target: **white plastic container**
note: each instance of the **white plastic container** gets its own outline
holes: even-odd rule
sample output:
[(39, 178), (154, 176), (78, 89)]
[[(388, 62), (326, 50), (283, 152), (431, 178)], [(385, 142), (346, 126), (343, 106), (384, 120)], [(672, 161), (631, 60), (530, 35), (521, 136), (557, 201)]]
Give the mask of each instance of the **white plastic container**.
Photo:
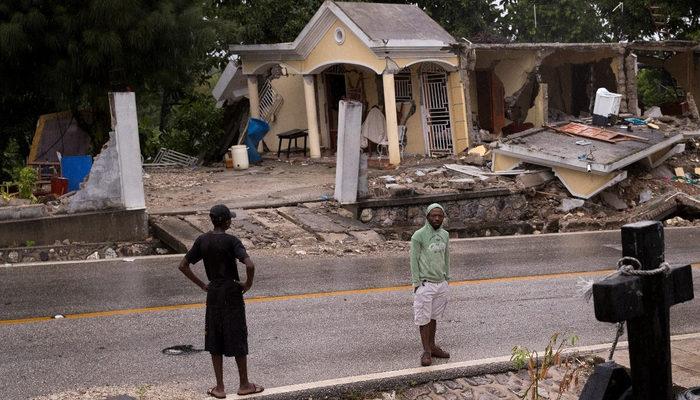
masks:
[(604, 88), (599, 88), (596, 92), (596, 96), (594, 104), (593, 114), (608, 118), (609, 115), (618, 115), (622, 95), (620, 94), (610, 92)]
[(247, 145), (235, 145), (230, 148), (232, 155), (233, 161), (233, 165), (234, 169), (241, 170), (248, 169), (249, 165), (249, 161), (247, 151)]

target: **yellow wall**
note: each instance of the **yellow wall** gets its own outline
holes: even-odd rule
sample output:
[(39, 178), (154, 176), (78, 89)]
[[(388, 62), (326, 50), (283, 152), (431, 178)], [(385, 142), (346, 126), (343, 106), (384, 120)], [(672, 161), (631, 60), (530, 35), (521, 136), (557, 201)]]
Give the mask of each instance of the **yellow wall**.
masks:
[(407, 128), (406, 134), (407, 136), (407, 142), (405, 152), (411, 154), (425, 154), (426, 152), (423, 128), (422, 119), (422, 110), (420, 102), (421, 92), (419, 69), (419, 64), (412, 66), (411, 69), (412, 98), (416, 106), (416, 111), (408, 120), (406, 124)]
[(532, 123), (534, 127), (538, 128), (544, 125), (548, 122), (548, 85), (545, 83), (541, 83), (539, 86), (539, 91), (534, 103), (533, 107), (529, 109), (527, 117), (525, 121)]
[[(271, 124), (271, 129), (264, 139), (265, 143), (271, 150), (276, 152), (278, 145), (278, 141), (277, 134), (283, 132), (293, 129), (307, 129), (306, 111), (303, 86), (303, 81), (301, 75), (289, 75), (271, 81), (272, 86), (280, 95), (285, 100), (278, 111), (276, 119)], [(299, 142), (300, 148), (303, 143)]]

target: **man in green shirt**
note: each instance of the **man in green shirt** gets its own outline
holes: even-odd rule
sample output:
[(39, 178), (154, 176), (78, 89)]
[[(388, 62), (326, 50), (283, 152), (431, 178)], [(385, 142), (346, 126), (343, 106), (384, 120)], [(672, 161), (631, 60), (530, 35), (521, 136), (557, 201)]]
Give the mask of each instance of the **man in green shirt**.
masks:
[(442, 228), (445, 213), (443, 207), (436, 202), (427, 207), (425, 225), (412, 235), (410, 253), (411, 278), (414, 289), (414, 323), (419, 326), (421, 341), (424, 351), (421, 357), (421, 366), (427, 366), (432, 364), (432, 357), (443, 358), (449, 358), (449, 354), (435, 344), (436, 320), (442, 318), (447, 302), (447, 298), (449, 274), (449, 236), (447, 231)]

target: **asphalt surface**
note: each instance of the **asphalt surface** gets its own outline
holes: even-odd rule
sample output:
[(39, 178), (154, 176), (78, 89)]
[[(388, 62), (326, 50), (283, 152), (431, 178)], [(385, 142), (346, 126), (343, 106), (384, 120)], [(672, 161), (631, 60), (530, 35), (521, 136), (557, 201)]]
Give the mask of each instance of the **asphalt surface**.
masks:
[[(399, 286), (408, 282), (407, 257), (348, 257), (337, 259), (257, 259), (256, 282), (247, 306), (251, 353), (249, 360), (251, 375), (257, 382), (270, 387), (414, 367), (418, 365), (420, 345), (412, 318), (410, 290)], [(611, 342), (615, 327), (594, 320), (592, 305), (577, 297), (576, 286), (580, 277), (569, 274), (575, 271), (599, 271), (611, 268), (620, 256), (618, 232), (605, 232), (456, 241), (452, 243), (453, 279), (447, 321), (438, 326), (438, 339), (452, 354), (451, 362), (506, 355), (515, 344), (541, 349), (553, 332), (577, 333), (583, 345)], [(94, 386), (181, 382), (203, 391), (211, 384), (211, 366), (206, 352), (182, 356), (163, 356), (161, 349), (182, 343), (202, 347), (204, 308), (177, 308), (166, 310), (141, 311), (125, 315), (111, 315), (0, 325), (0, 399), (16, 399)], [(0, 320), (64, 314), (198, 303), (204, 302), (204, 293), (188, 283), (177, 270), (177, 258), (162, 259), (0, 268)], [(674, 264), (700, 262), (700, 252), (695, 249), (700, 229), (667, 229), (667, 260)], [(673, 334), (700, 332), (700, 302), (696, 300), (672, 307), (671, 324)], [(234, 363), (229, 359), (226, 364), (228, 386), (236, 386)], [(693, 268), (696, 297), (700, 297), (700, 270)], [(301, 294), (295, 297), (272, 297), (285, 294)], [(324, 292), (322, 296), (303, 295)]]

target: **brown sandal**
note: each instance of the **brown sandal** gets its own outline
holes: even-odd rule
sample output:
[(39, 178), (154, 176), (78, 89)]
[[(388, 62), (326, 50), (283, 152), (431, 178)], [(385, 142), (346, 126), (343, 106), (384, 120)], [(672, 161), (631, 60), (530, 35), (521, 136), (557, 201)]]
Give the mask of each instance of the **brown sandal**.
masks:
[(436, 346), (436, 348), (435, 346), (431, 352), (431, 354), (433, 357), (442, 358), (450, 358), (450, 354), (447, 352)]
[(431, 353), (426, 351), (427, 352), (424, 352), (421, 358), (421, 366), (429, 366), (432, 364), (432, 360)]

